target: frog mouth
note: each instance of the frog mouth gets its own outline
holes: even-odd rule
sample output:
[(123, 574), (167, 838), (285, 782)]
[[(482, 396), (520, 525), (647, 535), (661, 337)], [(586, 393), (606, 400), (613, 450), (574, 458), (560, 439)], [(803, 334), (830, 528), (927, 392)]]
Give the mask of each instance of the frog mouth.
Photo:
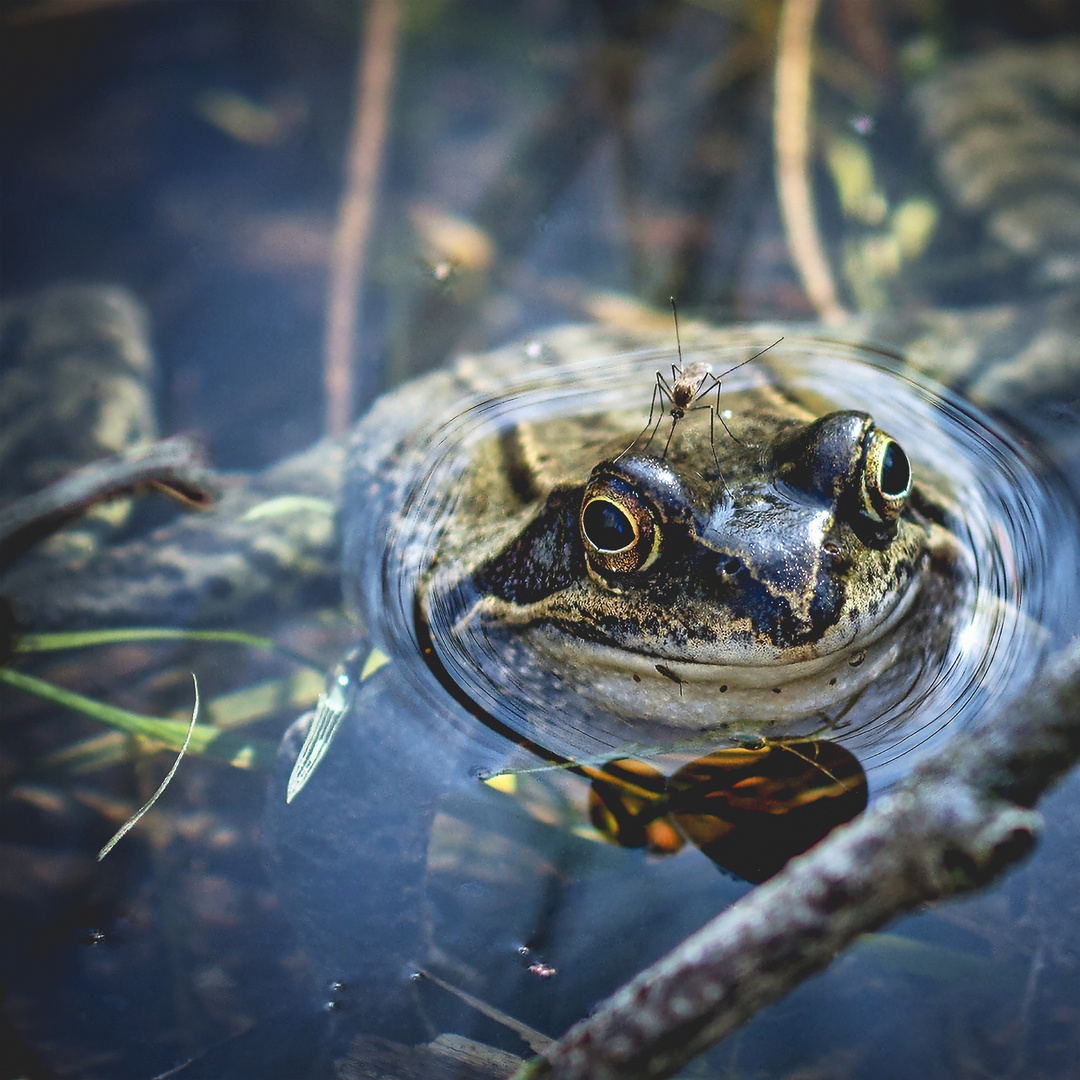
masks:
[[(678, 723), (666, 723), (652, 710), (636, 718), (636, 728), (625, 724), (612, 699), (605, 700), (608, 726), (597, 726), (595, 712), (577, 717), (554, 704), (547, 712), (532, 713), (528, 719), (518, 710), (505, 711), (485, 704), (486, 694), (471, 692), (468, 684), (450, 673), (434, 640), (421, 603), (417, 599), (413, 612), (413, 626), (419, 652), (427, 669), (446, 693), (488, 730), (552, 766), (580, 771), (582, 767), (607, 760), (614, 752), (631, 753), (646, 757), (681, 750), (699, 751), (702, 747), (731, 742), (728, 731), (738, 736), (739, 725), (716, 717), (716, 699), (728, 693), (732, 704), (748, 691), (762, 697), (759, 686), (719, 683), (720, 671), (710, 672), (715, 678), (710, 690), (712, 721), (693, 723), (691, 709)], [(809, 711), (805, 697), (795, 706), (796, 695), (790, 695), (786, 708), (771, 701), (768, 719), (772, 734), (817, 734), (824, 724), (821, 712)], [(674, 665), (652, 664), (653, 673), (670, 686), (673, 682), (679, 686), (679, 698), (707, 684), (699, 679), (683, 680)], [(782, 722), (787, 713), (801, 721), (797, 725)], [(871, 664), (866, 670), (869, 675), (878, 665)], [(694, 665), (698, 675), (706, 665)], [(838, 679), (833, 679), (833, 699)], [(755, 735), (765, 727), (755, 726)]]
[[(921, 590), (913, 586), (868, 636), (825, 654), (802, 657), (771, 654), (768, 664), (727, 657), (717, 662), (615, 646), (549, 622), (517, 627), (483, 616), (482, 604), (469, 605), (466, 614), (452, 621), (439, 599), (415, 597), (414, 635), (428, 670), (454, 699), (485, 726), (548, 761), (566, 764), (634, 746), (648, 746), (652, 752), (714, 744), (739, 734), (814, 735), (842, 723), (858, 703), (860, 713), (876, 717), (906, 694), (920, 662), (908, 663), (910, 640), (906, 625), (911, 606), (931, 612), (937, 605), (916, 603)], [(924, 631), (925, 618), (914, 627), (916, 635)]]
[(728, 719), (758, 721), (826, 714), (883, 676), (903, 657), (909, 637), (905, 622), (921, 590), (914, 586), (904, 592), (887, 617), (863, 634), (846, 633), (824, 644), (786, 649), (749, 642), (745, 647), (725, 648), (721, 657), (687, 657), (674, 650), (629, 649), (568, 632), (551, 625), (534, 627), (525, 634), (540, 660), (565, 677), (579, 671), (574, 680), (587, 693), (612, 705), (621, 699), (638, 702), (643, 717), (665, 716), (678, 726), (712, 727), (718, 710)]
[(717, 618), (714, 610), (675, 609), (660, 620), (645, 606), (622, 597), (606, 598), (607, 614), (593, 614), (591, 596), (576, 597), (570, 589), (546, 604), (521, 605), (493, 596), (469, 597), (464, 589), (447, 605), (437, 603), (441, 613), (451, 614), (449, 633), (468, 651), (496, 651), (516, 634), (533, 644), (544, 662), (559, 663), (562, 658), (606, 670), (624, 670), (642, 677), (652, 677), (657, 671), (672, 682), (733, 682), (746, 686), (771, 687), (778, 679), (801, 678), (850, 661), (900, 624), (920, 595), (923, 576), (915, 573), (880, 601), (875, 610), (829, 623), (794, 617), (787, 607), (774, 617), (762, 618), (733, 614)]

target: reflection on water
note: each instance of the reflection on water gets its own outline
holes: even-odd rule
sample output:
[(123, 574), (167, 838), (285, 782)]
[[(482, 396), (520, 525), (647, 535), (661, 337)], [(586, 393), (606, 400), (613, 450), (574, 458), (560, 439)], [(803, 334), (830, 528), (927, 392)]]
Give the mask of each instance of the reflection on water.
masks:
[(611, 762), (593, 774), (589, 804), (590, 822), (619, 846), (644, 848), (651, 854), (674, 854), (682, 848), (684, 836), (721, 868), (755, 884), (776, 873), (789, 859), (801, 853), (865, 808), (867, 801), (866, 776), (854, 755), (829, 741), (762, 740), (758, 745), (721, 750), (683, 765), (669, 778), (636, 759)]
[(841, 747), (822, 740), (811, 742), (775, 742), (748, 749), (720, 751), (684, 766), (669, 781), (670, 815), (685, 834), (715, 863), (752, 882), (758, 882), (778, 871), (789, 859), (805, 850), (866, 807), (867, 794), (866, 777), (856, 758)]

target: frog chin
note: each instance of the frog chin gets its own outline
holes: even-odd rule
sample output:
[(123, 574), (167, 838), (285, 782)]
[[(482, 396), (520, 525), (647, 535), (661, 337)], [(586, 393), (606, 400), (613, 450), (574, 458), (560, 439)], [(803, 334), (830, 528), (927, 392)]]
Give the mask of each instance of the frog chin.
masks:
[(654, 664), (651, 671), (640, 674), (624, 667), (595, 666), (574, 681), (580, 693), (611, 712), (633, 722), (666, 727), (682, 732), (736, 731), (748, 725), (782, 728), (784, 733), (808, 733), (840, 719), (854, 701), (894, 666), (901, 650), (887, 642), (849, 653), (767, 669), (741, 666)]

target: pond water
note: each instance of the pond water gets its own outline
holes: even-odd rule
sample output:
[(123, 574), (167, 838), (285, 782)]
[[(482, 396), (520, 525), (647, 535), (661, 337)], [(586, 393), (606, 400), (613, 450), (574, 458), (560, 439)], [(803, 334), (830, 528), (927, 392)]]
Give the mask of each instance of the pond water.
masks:
[[(358, 1030), (405, 1040), (451, 1030), (527, 1057), (522, 1039), (433, 982), (405, 988), (421, 1005), (402, 1020), (406, 966), (372, 999), (371, 926), (431, 940), (432, 972), (552, 1036), (751, 887), (688, 844), (673, 856), (605, 844), (589, 823), (589, 776), (534, 771), (535, 758), (468, 730), (402, 765), (399, 747), (427, 744), (440, 702), (419, 664), (406, 724), (379, 758), (356, 726), (344, 725), (290, 817), (282, 793), (301, 732), (290, 732), (282, 762), (248, 770), (189, 754), (159, 805), (99, 864), (94, 854), (163, 777), (172, 755), (148, 753), (93, 721), (3, 686), (0, 899), (5, 1074), (14, 1077), (350, 1077), (343, 1059)], [(667, 297), (677, 294), (683, 319), (762, 324), (810, 323), (815, 313), (790, 260), (773, 181), (772, 75), (779, 4), (412, 1), (398, 5), (395, 78), (377, 202), (365, 260), (354, 391), (358, 416), (380, 391), (447, 361), (562, 322), (597, 320), (617, 331), (667, 334)], [(927, 9), (903, 3), (825, 5), (820, 18), (815, 110), (814, 202), (844, 304), (857, 315), (840, 342), (819, 329), (760, 370), (873, 415), (956, 508), (948, 522), (973, 557), (963, 572), (964, 634), (951, 637), (900, 704), (877, 705), (837, 741), (857, 756), (871, 798), (1027, 676), (1034, 659), (1074, 637), (1080, 462), (1080, 357), (1076, 355), (1077, 242), (1067, 214), (1079, 197), (1052, 162), (1076, 160), (1080, 100), (1058, 97), (1019, 158), (1051, 162), (1013, 184), (1064, 193), (1062, 226), (1025, 249), (994, 200), (955, 207), (948, 154), (934, 149), (909, 87), (958, 58), (984, 58), (1003, 46), (1049, 47), (1080, 33), (1080, 17), (1065, 4), (973, 5), (959, 0)], [(324, 306), (366, 7), (340, 2), (56, 4), (27, 0), (2, 13), (3, 299), (69, 280), (124, 285), (148, 311), (157, 365), (151, 388), (162, 432), (198, 430), (221, 469), (258, 470), (322, 435)], [(908, 918), (861, 942), (826, 972), (750, 1022), (686, 1076), (1080, 1077), (1080, 780), (1075, 774), (1045, 800), (1046, 834), (1030, 861), (985, 893)], [(321, 686), (286, 659), (225, 645), (134, 643), (16, 658), (15, 669), (149, 715), (190, 715), (190, 675), (268, 755)], [(367, 875), (386, 872), (364, 805), (420, 782), (431, 791), (431, 839), (387, 833), (402, 867), (400, 911), (363, 896)], [(505, 728), (572, 758), (596, 758), (595, 729), (523, 730), (500, 685), (487, 685), (449, 621), (431, 632), (442, 662)], [(328, 670), (354, 645), (355, 631), (332, 595), (249, 625)], [(579, 368), (573, 392), (645, 415), (652, 372), (674, 360), (672, 348)], [(436, 422), (426, 476), (455, 475), (462, 450), (501, 419), (489, 405)], [(391, 581), (381, 641), (413, 643), (412, 579)], [(475, 746), (475, 771), (512, 766), (513, 784), (464, 792), (446, 779), (455, 755)], [(354, 581), (384, 573), (386, 521), (370, 516), (371, 565), (349, 568)], [(136, 541), (170, 517), (147, 500), (115, 537)], [(533, 413), (564, 403), (558, 386), (540, 386)], [(891, 348), (930, 369), (927, 375), (898, 374)], [(902, 226), (920, 215), (934, 223), (921, 247)], [(0, 377), (14, 372), (20, 346), (5, 335)], [(262, 686), (257, 707), (228, 695)], [(358, 685), (366, 647), (346, 669)], [(754, 365), (723, 384), (734, 396)], [(413, 527), (435, 508), (414, 501)]]

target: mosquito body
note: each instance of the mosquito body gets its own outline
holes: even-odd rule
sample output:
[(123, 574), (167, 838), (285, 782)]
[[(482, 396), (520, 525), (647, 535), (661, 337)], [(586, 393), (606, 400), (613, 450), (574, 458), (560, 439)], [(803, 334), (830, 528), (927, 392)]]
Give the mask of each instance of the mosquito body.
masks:
[[(683, 367), (672, 364), (670, 385), (661, 372), (657, 372), (649, 420), (645, 430), (653, 423), (652, 417), (657, 397), (660, 401), (661, 411), (647, 445), (652, 442), (664, 413), (665, 396), (670, 407), (666, 412), (672, 421), (661, 457), (666, 457), (677, 424), (684, 419), (687, 412), (708, 410), (710, 417), (710, 442), (715, 460), (714, 432), (715, 420), (718, 416), (724, 429), (734, 441), (740, 442), (730, 430), (719, 410), (721, 381), (742, 363), (717, 376), (713, 374), (711, 365), (698, 360)], [(716, 388), (716, 401), (693, 404)]]
[[(670, 383), (661, 371), (657, 371), (648, 421), (640, 433), (619, 457), (631, 450), (645, 434), (651, 430), (644, 447), (650, 446), (666, 413), (671, 419), (671, 427), (660, 459), (665, 459), (678, 423), (683, 420), (688, 412), (708, 410), (710, 421), (710, 444), (718, 474), (720, 470), (715, 448), (715, 422), (718, 417), (729, 438), (738, 443), (742, 443), (730, 430), (720, 410), (720, 395), (722, 380), (736, 370), (756, 359), (779, 342), (782, 338), (718, 375), (713, 374), (711, 365), (702, 361), (695, 361), (683, 366), (675, 301), (671, 299), (675, 323), (679, 363), (672, 363)], [(708, 401), (696, 404), (715, 389), (716, 393), (715, 403)], [(656, 416), (658, 400), (661, 411)]]
[[(672, 408), (670, 414), (674, 418), (681, 419), (687, 410), (701, 393), (705, 383), (712, 374), (711, 365), (700, 361), (695, 361), (682, 368), (672, 365), (672, 383), (669, 390), (665, 385)], [(658, 371), (658, 380), (663, 378)]]

